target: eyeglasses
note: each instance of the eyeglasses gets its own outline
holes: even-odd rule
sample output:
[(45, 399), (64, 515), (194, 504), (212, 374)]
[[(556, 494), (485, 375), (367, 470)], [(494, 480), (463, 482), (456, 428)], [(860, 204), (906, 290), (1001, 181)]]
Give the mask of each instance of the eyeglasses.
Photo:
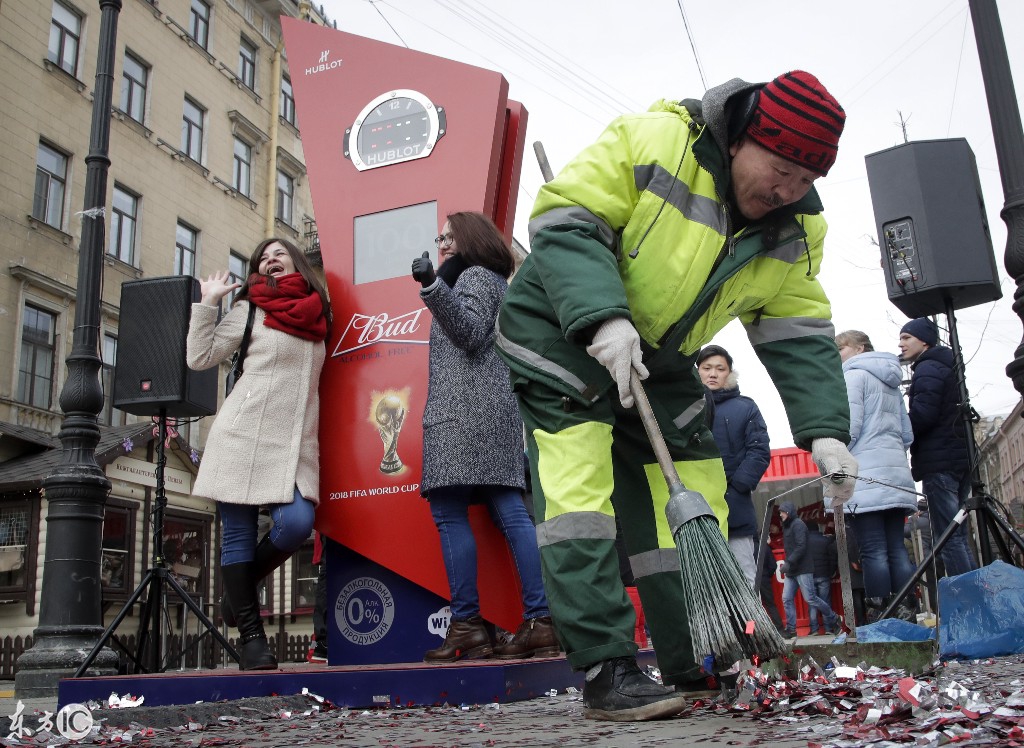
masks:
[(453, 242), (453, 236), (450, 232), (449, 234), (442, 234), (436, 237), (434, 240), (435, 245), (439, 247), (442, 246), (450, 246)]

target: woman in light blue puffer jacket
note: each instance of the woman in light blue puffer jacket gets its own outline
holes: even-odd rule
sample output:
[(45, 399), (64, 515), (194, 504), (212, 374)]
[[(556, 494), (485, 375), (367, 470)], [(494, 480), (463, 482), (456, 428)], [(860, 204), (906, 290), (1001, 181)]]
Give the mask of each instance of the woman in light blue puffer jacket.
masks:
[[(905, 452), (913, 440), (912, 429), (901, 391), (902, 371), (897, 356), (891, 353), (874, 351), (868, 336), (861, 331), (849, 330), (836, 336), (845, 376), (851, 415), (851, 434), (850, 451), (859, 463), (859, 478), (870, 478), (883, 483), (858, 480), (854, 494), (844, 507), (851, 516), (860, 549), (866, 596), (871, 607), (887, 607), (893, 594), (900, 590), (914, 572), (904, 541), (904, 519), (918, 508), (915, 495), (899, 488), (913, 492), (915, 487)], [(916, 620), (916, 599), (909, 594), (897, 610), (899, 617)]]

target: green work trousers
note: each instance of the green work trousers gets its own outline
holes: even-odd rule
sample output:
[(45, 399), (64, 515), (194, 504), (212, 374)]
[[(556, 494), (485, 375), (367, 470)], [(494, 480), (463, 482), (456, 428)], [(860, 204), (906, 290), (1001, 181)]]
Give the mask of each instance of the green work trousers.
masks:
[[(621, 581), (615, 541), (617, 517), (665, 683), (685, 683), (702, 677), (701, 664), (694, 661), (688, 621), (683, 610), (679, 555), (664, 513), (668, 498), (668, 488), (636, 409), (622, 409), (614, 390), (585, 408), (543, 384), (514, 376), (514, 384), (526, 429), (528, 451), (534, 476), (533, 487), (544, 582), (553, 619), (571, 665), (578, 670), (611, 658), (636, 655), (634, 609)], [(690, 357), (679, 357), (669, 366), (663, 365), (643, 383), (684, 486), (702, 493), (716, 515), (723, 536), (727, 531), (726, 479), (719, 453), (706, 422), (704, 391)]]

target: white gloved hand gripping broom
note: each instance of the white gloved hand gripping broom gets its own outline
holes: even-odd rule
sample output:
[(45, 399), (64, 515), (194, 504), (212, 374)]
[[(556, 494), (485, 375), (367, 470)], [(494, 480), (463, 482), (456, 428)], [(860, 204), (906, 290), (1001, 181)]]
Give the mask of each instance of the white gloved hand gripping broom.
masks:
[(669, 493), (666, 515), (679, 555), (684, 607), (689, 623), (695, 661), (709, 672), (726, 668), (736, 661), (748, 658), (764, 660), (783, 654), (786, 650), (785, 643), (770, 620), (760, 600), (744, 576), (719, 527), (718, 520), (702, 495), (685, 487), (681, 481), (638, 375), (634, 370), (630, 378), (630, 388), (638, 411), (667, 484)]

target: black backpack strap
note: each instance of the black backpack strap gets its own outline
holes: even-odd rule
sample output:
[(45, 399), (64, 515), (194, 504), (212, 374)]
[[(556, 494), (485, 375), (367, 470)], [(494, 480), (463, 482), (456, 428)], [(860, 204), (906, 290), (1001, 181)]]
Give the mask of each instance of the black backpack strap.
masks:
[(244, 370), (244, 362), (249, 344), (253, 327), (256, 308), (255, 304), (250, 301), (248, 303), (249, 307), (246, 326), (240, 346), (238, 354), (237, 373), (240, 376)]

